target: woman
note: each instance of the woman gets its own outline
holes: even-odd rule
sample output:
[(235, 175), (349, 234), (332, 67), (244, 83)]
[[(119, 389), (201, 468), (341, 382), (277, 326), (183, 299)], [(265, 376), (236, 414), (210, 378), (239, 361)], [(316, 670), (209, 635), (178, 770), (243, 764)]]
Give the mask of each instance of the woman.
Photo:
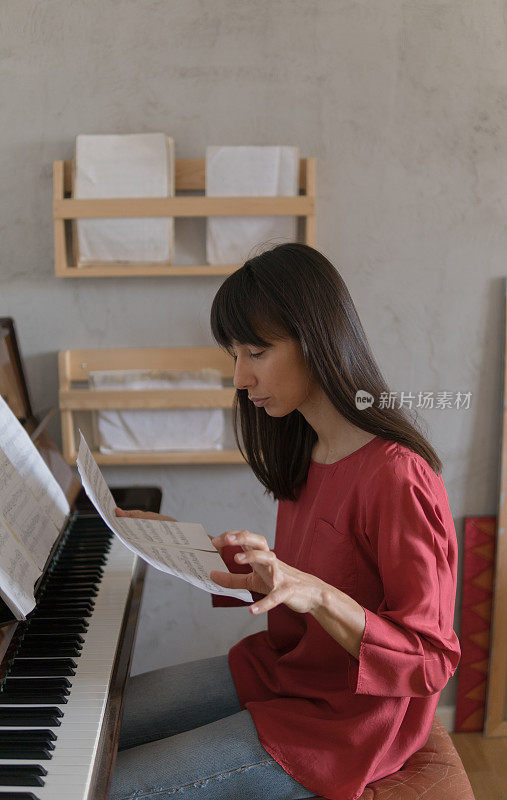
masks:
[[(111, 798), (204, 797), (208, 800), (239, 798), (286, 800), (321, 795), (332, 800), (356, 800), (368, 783), (397, 771), (428, 739), (440, 693), (457, 668), (461, 652), (453, 624), (457, 569), (456, 537), (438, 456), (403, 410), (381, 402), (390, 392), (375, 362), (349, 292), (337, 271), (323, 255), (305, 244), (283, 244), (249, 260), (223, 283), (212, 303), (211, 326), (216, 341), (234, 357), (234, 427), (238, 446), (266, 491), (279, 501), (274, 550), (260, 533), (230, 530), (213, 539), (230, 572), (212, 571), (211, 578), (221, 586), (249, 589), (255, 598), (248, 611), (267, 615), (267, 629), (240, 640), (227, 654), (133, 676), (128, 683), (120, 747)], [(236, 599), (214, 596), (213, 605), (249, 605)], [(117, 514), (157, 516), (117, 510)]]

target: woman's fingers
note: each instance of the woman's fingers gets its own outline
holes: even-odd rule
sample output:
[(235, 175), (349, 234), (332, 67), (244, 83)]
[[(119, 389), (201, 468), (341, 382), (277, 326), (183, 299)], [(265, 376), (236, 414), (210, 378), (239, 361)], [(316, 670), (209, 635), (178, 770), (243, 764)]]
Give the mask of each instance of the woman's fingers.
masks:
[(269, 551), (269, 546), (264, 536), (252, 533), (246, 530), (236, 530), (234, 531), (227, 531), (213, 538), (212, 542), (219, 546), (234, 544), (239, 545), (247, 545), (247, 546), (262, 550)]
[(242, 589), (247, 588), (247, 580), (249, 575), (225, 572), (216, 570), (212, 570), (209, 576), (212, 581), (225, 588), (238, 589)]
[(146, 512), (139, 510), (124, 510), (117, 507), (115, 510), (117, 516), (132, 517), (141, 518), (152, 512)]
[(287, 599), (287, 592), (282, 589), (273, 589), (269, 594), (249, 607), (249, 610), (254, 614), (266, 612), (274, 608)]
[(138, 510), (123, 510), (117, 507), (115, 509), (116, 516), (122, 517), (141, 518), (162, 521), (176, 521), (175, 519), (169, 516), (158, 514), (154, 512), (149, 512)]
[(209, 533), (208, 535), (207, 533), (208, 537), (215, 548), (218, 552), (221, 552), (221, 547), (217, 546), (214, 541), (212, 536)]
[(252, 564), (254, 563), (266, 565), (272, 565), (276, 560), (276, 555), (271, 551), (267, 552), (258, 550), (249, 550), (246, 552), (235, 554), (234, 558), (237, 562), (245, 564), (247, 563)]

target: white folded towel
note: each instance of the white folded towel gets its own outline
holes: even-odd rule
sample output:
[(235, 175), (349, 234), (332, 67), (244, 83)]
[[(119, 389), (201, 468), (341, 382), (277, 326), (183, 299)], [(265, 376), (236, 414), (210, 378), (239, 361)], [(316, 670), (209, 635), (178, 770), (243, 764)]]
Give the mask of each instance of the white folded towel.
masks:
[[(101, 453), (123, 451), (139, 451), (223, 449), (224, 423), (224, 409), (168, 409), (102, 410), (94, 413), (94, 436)], [(223, 388), (220, 370), (205, 368), (195, 372), (168, 370), (132, 370), (90, 371), (89, 376), (89, 387), (97, 390), (198, 389)]]
[[(163, 133), (145, 134), (103, 135), (77, 135), (76, 140), (75, 166), (73, 194), (75, 198), (112, 198), (173, 197), (175, 193), (174, 140)], [(173, 259), (174, 243), (174, 218), (77, 219), (74, 228), (74, 255), (76, 266), (82, 266), (94, 262), (108, 262), (131, 263), (140, 262), (171, 263)]]
[[(287, 146), (207, 146), (206, 151), (206, 196), (297, 196), (299, 192), (299, 148)], [(257, 248), (295, 240), (297, 235), (297, 217), (280, 216), (250, 216), (246, 217), (207, 217), (206, 255), (208, 264), (242, 264), (249, 256), (257, 254)]]

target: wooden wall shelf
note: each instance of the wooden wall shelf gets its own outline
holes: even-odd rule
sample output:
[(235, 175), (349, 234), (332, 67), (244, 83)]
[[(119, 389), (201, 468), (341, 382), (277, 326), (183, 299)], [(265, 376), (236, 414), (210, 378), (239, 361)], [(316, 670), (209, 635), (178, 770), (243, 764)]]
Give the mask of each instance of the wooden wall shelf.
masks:
[[(77, 456), (74, 413), (102, 409), (232, 408), (235, 391), (234, 386), (211, 390), (196, 389), (128, 391), (100, 391), (83, 388), (73, 388), (73, 384), (86, 382), (90, 371), (135, 369), (156, 370), (197, 370), (207, 367), (220, 370), (223, 378), (232, 380), (234, 369), (234, 360), (218, 347), (179, 347), (175, 348), (135, 348), (76, 350), (67, 350), (59, 352), (59, 405), (61, 412), (63, 449), (64, 457), (69, 464), (75, 465)], [(218, 464), (246, 463), (239, 450), (235, 448), (219, 450), (188, 450), (102, 453), (98, 451), (92, 452), (98, 464), (113, 465), (172, 465), (213, 463)]]
[(73, 161), (55, 161), (53, 167), (54, 264), (56, 277), (70, 278), (111, 277), (183, 276), (228, 275), (238, 269), (240, 265), (163, 265), (155, 263), (129, 264), (95, 263), (81, 267), (71, 264), (66, 232), (66, 221), (82, 218), (198, 217), (221, 216), (297, 216), (305, 219), (304, 243), (315, 246), (315, 158), (300, 159), (299, 197), (224, 197), (184, 196), (187, 192), (205, 191), (205, 159), (175, 159), (175, 187), (177, 196), (170, 198), (82, 199), (72, 198)]

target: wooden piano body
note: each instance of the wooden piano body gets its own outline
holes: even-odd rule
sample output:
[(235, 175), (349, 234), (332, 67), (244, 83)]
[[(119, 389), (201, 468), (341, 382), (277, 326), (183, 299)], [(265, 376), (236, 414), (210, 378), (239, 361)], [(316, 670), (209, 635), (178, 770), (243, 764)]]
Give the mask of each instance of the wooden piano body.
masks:
[[(130, 670), (145, 572), (145, 563), (124, 547), (108, 529), (89, 502), (45, 427), (51, 412), (40, 422), (34, 418), (12, 318), (0, 319), (0, 393), (22, 423), (67, 495), (72, 511), (51, 552), (42, 575), (35, 587), (36, 607), (24, 621), (16, 621), (7, 605), (0, 598), (0, 800), (106, 800), (115, 761), (122, 718), (124, 689)], [(118, 506), (159, 512), (162, 494), (158, 487), (111, 488)]]

